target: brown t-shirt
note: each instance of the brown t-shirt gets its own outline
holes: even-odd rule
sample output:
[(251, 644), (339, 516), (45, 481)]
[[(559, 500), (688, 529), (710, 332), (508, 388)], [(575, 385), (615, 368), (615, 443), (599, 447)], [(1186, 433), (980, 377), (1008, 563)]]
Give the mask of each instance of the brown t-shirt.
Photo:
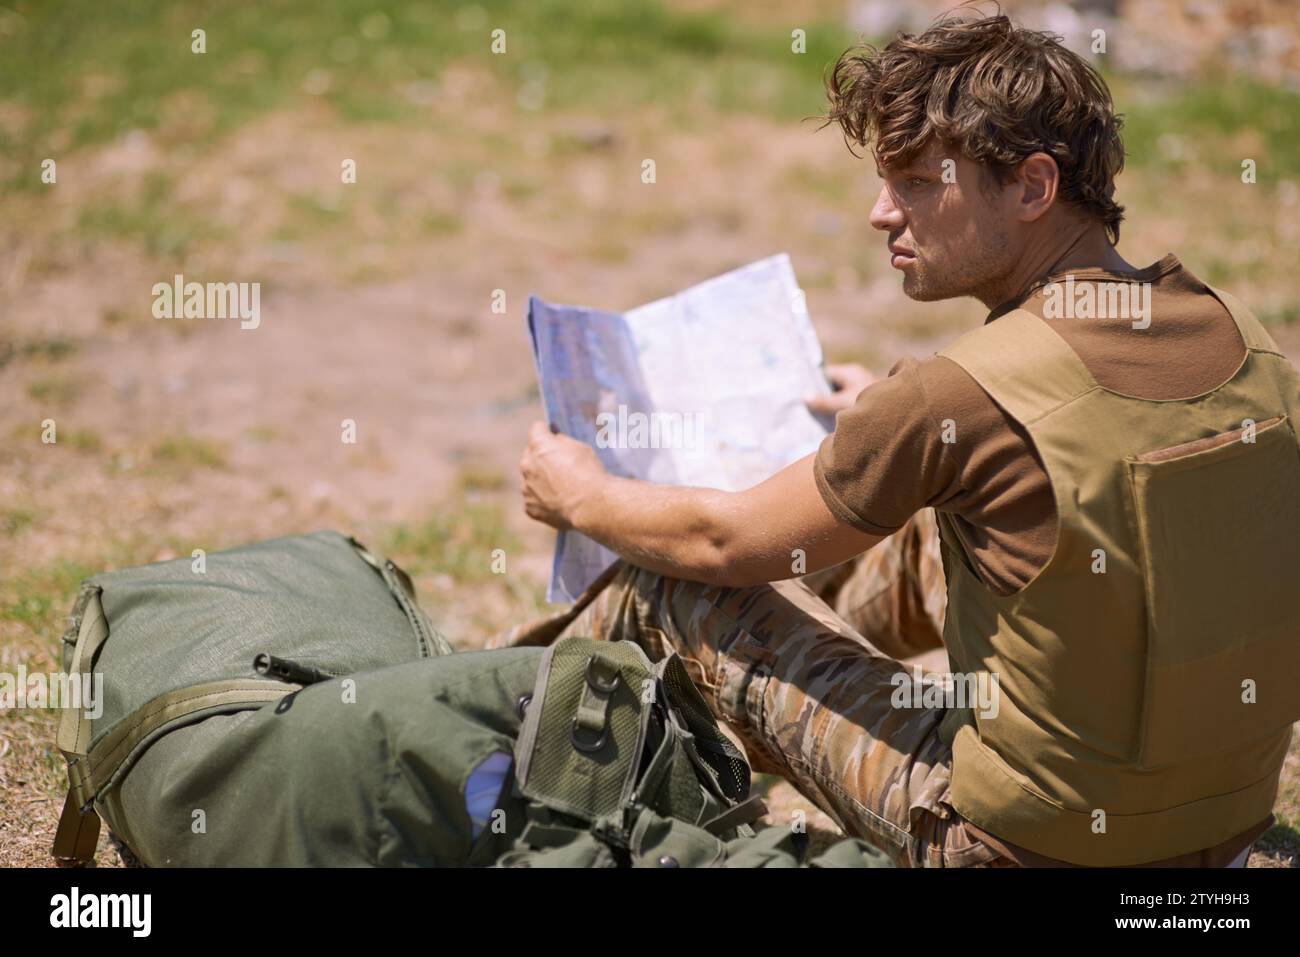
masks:
[[(936, 355), (926, 360), (901, 359), (887, 377), (863, 390), (853, 407), (838, 414), (835, 431), (822, 443), (815, 462), (816, 482), (829, 508), (840, 520), (870, 534), (889, 535), (923, 507), (949, 512), (977, 573), (990, 588), (1003, 595), (1017, 592), (1047, 563), (1056, 545), (1056, 508), (1048, 476), (1024, 429), (1008, 416), (958, 364)], [(1135, 273), (1115, 273), (1099, 269), (1071, 270), (1042, 278), (1022, 296), (991, 311), (987, 323), (1018, 307), (1042, 317), (1072, 347), (1102, 387), (1146, 399), (1184, 399), (1214, 389), (1233, 376), (1247, 350), (1232, 317), (1202, 283), (1170, 255)], [(1045, 284), (1070, 276), (1078, 280), (1151, 283), (1150, 326), (1137, 331), (1127, 319), (1045, 318)], [(1160, 863), (1168, 866), (1226, 864), (1271, 824), (1271, 820), (1217, 847)], [(991, 838), (990, 844), (1025, 863), (1058, 863)]]

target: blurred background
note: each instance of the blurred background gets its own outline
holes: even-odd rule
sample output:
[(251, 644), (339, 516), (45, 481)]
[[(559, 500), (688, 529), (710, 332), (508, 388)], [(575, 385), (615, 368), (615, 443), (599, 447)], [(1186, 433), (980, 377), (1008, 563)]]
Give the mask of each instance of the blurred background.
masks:
[[(515, 468), (529, 422), (541, 414), (523, 318), (528, 295), (613, 310), (630, 308), (764, 255), (789, 252), (829, 359), (862, 361), (883, 373), (902, 355), (926, 356), (985, 316), (977, 302), (910, 303), (867, 216), (880, 186), (871, 161), (851, 157), (834, 127), (819, 131), (824, 69), (860, 36), (882, 42), (899, 30), (919, 30), (952, 3), (871, 0), (529, 0), (472, 3), (282, 0), (248, 3), (68, 0), (0, 4), (0, 672), (57, 670), (55, 650), (80, 579), (94, 571), (328, 526), (353, 534), (411, 570), (425, 606), (458, 648), (479, 647), (491, 633), (543, 611), (553, 534), (522, 515)], [(1007, 0), (1001, 8), (1026, 25), (1053, 30), (1102, 69), (1127, 120), (1122, 255), (1142, 266), (1172, 251), (1201, 279), (1228, 287), (1256, 310), (1294, 360), (1300, 355), (1300, 10), (1298, 0)], [(65, 781), (52, 712), (0, 711), (0, 865), (45, 864)], [(261, 324), (153, 318), (151, 287), (180, 273), (191, 282), (261, 282)], [(1300, 754), (1294, 748), (1272, 831), (1256, 849), (1253, 865), (1294, 866), (1300, 845)], [(774, 815), (811, 807), (786, 786), (766, 779)], [(506, 549), (507, 574), (491, 573), (492, 549)], [(356, 444), (341, 442), (343, 419), (356, 422)], [(655, 160), (655, 183), (642, 183), (643, 160)], [(1255, 183), (1242, 182), (1244, 160), (1254, 160)], [(342, 182), (344, 161), (355, 162), (355, 183)], [(40, 441), (52, 418), (58, 443)]]

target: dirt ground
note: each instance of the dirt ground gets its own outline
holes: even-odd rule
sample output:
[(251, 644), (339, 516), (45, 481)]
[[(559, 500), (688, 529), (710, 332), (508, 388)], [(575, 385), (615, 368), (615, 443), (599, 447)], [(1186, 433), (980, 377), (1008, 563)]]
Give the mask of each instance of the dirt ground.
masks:
[[(877, 181), (830, 131), (751, 116), (711, 116), (696, 126), (649, 110), (617, 120), (578, 113), (515, 117), (465, 104), (511, 98), (491, 77), (452, 70), (421, 127), (346, 125), (324, 109), (271, 113), (199, 153), (172, 149), (166, 127), (70, 155), (52, 198), (15, 201), (0, 233), (0, 571), (6, 613), (0, 620), (0, 670), (56, 668), (53, 652), (80, 575), (98, 568), (208, 551), (258, 538), (330, 526), (390, 550), (413, 569), (422, 602), (459, 648), (479, 647), (491, 633), (541, 609), (553, 535), (522, 516), (515, 468), (528, 425), (540, 412), (523, 317), (528, 294), (613, 309), (630, 307), (753, 259), (788, 250), (829, 355), (866, 360), (884, 372), (899, 356), (928, 354), (983, 315), (973, 302), (922, 306), (906, 301), (865, 218)], [(52, 713), (12, 713), (0, 717), (0, 865), (43, 865), (63, 795)], [(1133, 196), (1123, 252), (1143, 264), (1175, 250), (1194, 271), (1217, 223), (1213, 184), (1188, 177), (1179, 203), (1138, 172), (1121, 183)], [(262, 280), (261, 328), (242, 331), (234, 321), (152, 319), (150, 288), (181, 266), (187, 277)], [(1234, 213), (1284, 231), (1297, 209), (1264, 195), (1243, 199)], [(802, 807), (824, 834), (832, 825), (786, 785), (768, 781), (774, 821)], [(163, 178), (173, 199), (138, 228), (120, 219)], [(1256, 866), (1294, 866), (1295, 846), (1286, 835), (1251, 858)], [(1234, 289), (1274, 301), (1295, 291), (1280, 274)], [(1295, 821), (1300, 759), (1294, 748), (1280, 804)], [(490, 575), (487, 556), (495, 546), (508, 550), (508, 575)], [(1276, 329), (1292, 358), (1300, 356), (1300, 326)], [(357, 185), (338, 182), (343, 158), (357, 160)], [(657, 184), (640, 183), (641, 161), (657, 158)], [(56, 421), (57, 444), (39, 439), (46, 419)], [(150, 245), (159, 236), (174, 236), (180, 254)], [(356, 422), (357, 444), (340, 442), (346, 419)], [(497, 289), (506, 291), (506, 314), (490, 311)], [(117, 854), (101, 843), (100, 866), (118, 864)]]

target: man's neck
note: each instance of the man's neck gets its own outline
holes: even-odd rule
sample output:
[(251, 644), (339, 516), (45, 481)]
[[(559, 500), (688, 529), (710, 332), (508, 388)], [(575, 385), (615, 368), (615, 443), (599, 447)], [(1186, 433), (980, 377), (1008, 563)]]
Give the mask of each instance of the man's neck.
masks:
[(1058, 239), (1030, 245), (1027, 253), (1019, 259), (1015, 268), (995, 287), (976, 296), (991, 310), (1022, 297), (1034, 283), (1048, 276), (1072, 270), (1099, 269), (1121, 273), (1134, 271), (1134, 267), (1121, 257), (1101, 225), (1088, 224), (1072, 231), (1062, 230), (1056, 233)]

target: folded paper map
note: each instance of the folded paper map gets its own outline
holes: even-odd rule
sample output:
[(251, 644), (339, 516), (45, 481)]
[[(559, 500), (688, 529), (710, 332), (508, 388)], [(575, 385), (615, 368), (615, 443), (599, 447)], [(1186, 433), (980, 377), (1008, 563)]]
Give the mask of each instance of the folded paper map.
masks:
[[(787, 254), (760, 260), (623, 314), (552, 304), (530, 297), (528, 321), (547, 420), (561, 432), (591, 444), (610, 473), (659, 483), (739, 490), (753, 486), (816, 448), (834, 422), (809, 413), (803, 398), (828, 392), (821, 350)], [(618, 556), (577, 532), (559, 533), (548, 596), (551, 602), (573, 602)]]

